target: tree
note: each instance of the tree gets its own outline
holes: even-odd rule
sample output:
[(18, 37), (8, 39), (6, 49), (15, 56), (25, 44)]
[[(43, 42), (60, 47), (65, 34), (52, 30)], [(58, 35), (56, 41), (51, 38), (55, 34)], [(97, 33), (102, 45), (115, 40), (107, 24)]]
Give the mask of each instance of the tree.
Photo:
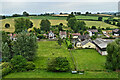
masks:
[(68, 22), (70, 18), (74, 18), (76, 17), (72, 14), (69, 14), (67, 18), (67, 20)]
[(70, 18), (68, 21), (68, 25), (67, 23), (68, 27), (71, 27), (73, 29), (75, 25), (77, 20), (76, 20), (75, 16), (74, 18)]
[(10, 41), (10, 36), (8, 36), (8, 34), (4, 31), (0, 32), (2, 33), (2, 42), (5, 43), (7, 42), (8, 44)]
[(107, 47), (107, 53), (108, 53), (106, 61), (106, 68), (114, 71), (118, 69), (120, 70), (120, 39), (118, 39), (113, 42), (108, 44)]
[(21, 55), (28, 60), (33, 60), (35, 58), (36, 48), (37, 50), (36, 36), (35, 35), (31, 33), (31, 34), (27, 32), (24, 31), (22, 32), (18, 34), (17, 33), (16, 39), (17, 37), (16, 41), (13, 42), (13, 47), (12, 48), (14, 55)]
[(32, 23), (29, 19), (19, 18), (17, 19), (15, 19), (15, 31), (16, 33), (24, 31), (32, 27), (31, 23), (32, 25)]
[(9, 22), (8, 24), (7, 22), (5, 25), (5, 28), (9, 28), (10, 26)]
[(98, 17), (98, 21), (102, 21), (102, 17)]
[(92, 29), (96, 29), (96, 26), (92, 26)]
[(58, 26), (58, 30), (60, 31), (64, 30), (62, 28), (63, 24), (61, 22)]
[(2, 61), (7, 62), (11, 59), (11, 56), (10, 49), (7, 42), (6, 43), (2, 43)]
[(40, 24), (41, 28), (41, 30), (46, 31), (46, 32), (50, 30), (50, 28), (51, 24), (49, 20), (45, 19), (47, 20), (42, 20)]
[(117, 25), (118, 26), (120, 27), (120, 22), (118, 22)]
[(63, 41), (59, 36), (58, 41), (58, 45), (60, 45), (60, 48), (61, 46), (63, 42)]
[(11, 60), (12, 61), (10, 61), (13, 66), (13, 71), (15, 72), (19, 72), (26, 71), (26, 67), (27, 61), (24, 57), (20, 55), (18, 55), (14, 56)]
[(23, 13), (23, 16), (29, 16), (29, 15), (25, 10)]
[(59, 72), (64, 72), (69, 71), (70, 67), (69, 63), (66, 57), (57, 57), (48, 62), (48, 68), (47, 66), (48, 71)]

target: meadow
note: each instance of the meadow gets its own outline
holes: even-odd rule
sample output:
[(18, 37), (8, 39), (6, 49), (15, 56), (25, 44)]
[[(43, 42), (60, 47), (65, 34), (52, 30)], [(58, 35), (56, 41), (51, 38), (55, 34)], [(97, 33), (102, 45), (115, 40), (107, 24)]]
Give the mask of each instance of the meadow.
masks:
[[(105, 60), (105, 56), (101, 56), (98, 52), (92, 49), (86, 49), (76, 50), (72, 50), (71, 53), (72, 53), (77, 65), (79, 65), (76, 67), (80, 70), (78, 71), (83, 70), (86, 72), (82, 75), (78, 74), (73, 74), (72, 75), (71, 70), (73, 70), (74, 66), (73, 65), (72, 59), (68, 50), (65, 43), (60, 47), (57, 43), (56, 41), (39, 41), (38, 44), (37, 54), (36, 54), (37, 56), (35, 60), (34, 59), (35, 66), (36, 64), (36, 69), (32, 71), (24, 72), (11, 73), (4, 77), (5, 78), (118, 78), (118, 74), (116, 72), (112, 72), (102, 71), (105, 69), (104, 66)], [(46, 70), (47, 66), (47, 62), (51, 59), (55, 57), (59, 57), (57, 56), (65, 57), (67, 58), (70, 64), (71, 69), (70, 72), (50, 72)], [(95, 71), (97, 70), (103, 70), (101, 71)]]

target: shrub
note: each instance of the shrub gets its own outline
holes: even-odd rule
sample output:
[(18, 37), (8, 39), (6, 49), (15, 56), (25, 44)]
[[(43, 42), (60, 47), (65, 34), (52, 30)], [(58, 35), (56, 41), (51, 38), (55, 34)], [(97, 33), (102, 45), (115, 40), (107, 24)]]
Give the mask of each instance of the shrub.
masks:
[(11, 63), (13, 66), (13, 72), (19, 72), (26, 71), (26, 67), (27, 61), (23, 56), (19, 55), (16, 56), (15, 56), (11, 59)]
[(26, 69), (29, 70), (34, 70), (35, 68), (35, 64), (32, 62), (27, 62)]
[(43, 34), (39, 34), (36, 36), (40, 39), (45, 39), (45, 36)]
[(48, 71), (59, 72), (64, 72), (69, 71), (70, 67), (69, 63), (66, 57), (57, 57), (53, 59), (48, 63), (48, 69), (47, 67)]
[(8, 68), (3, 68), (2, 71), (2, 76), (4, 76), (10, 73), (12, 70), (10, 67), (6, 67)]
[(13, 65), (9, 62), (6, 62), (2, 63), (2, 70), (4, 68), (8, 68), (8, 67), (12, 69), (13, 67)]
[(12, 71), (13, 67), (11, 63), (9, 62), (4, 62), (2, 65), (2, 76), (4, 76), (8, 74)]

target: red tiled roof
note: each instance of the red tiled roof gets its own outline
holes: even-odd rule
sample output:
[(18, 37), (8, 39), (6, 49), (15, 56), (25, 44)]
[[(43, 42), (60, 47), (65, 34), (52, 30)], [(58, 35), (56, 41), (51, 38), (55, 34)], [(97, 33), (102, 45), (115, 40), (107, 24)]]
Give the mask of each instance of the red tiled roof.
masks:
[(66, 31), (60, 31), (60, 35), (66, 35)]
[(72, 33), (73, 36), (80, 36), (82, 34), (78, 33)]

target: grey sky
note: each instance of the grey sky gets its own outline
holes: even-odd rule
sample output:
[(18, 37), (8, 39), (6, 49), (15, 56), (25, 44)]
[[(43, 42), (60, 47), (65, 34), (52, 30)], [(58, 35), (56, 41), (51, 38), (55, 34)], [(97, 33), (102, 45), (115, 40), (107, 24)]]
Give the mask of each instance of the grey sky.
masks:
[[(115, 1), (117, 2), (39, 2), (41, 1), (36, 2), (37, 1), (35, 0), (35, 2), (29, 2), (31, 1), (27, 2), (15, 2), (4, 0), (5, 1), (0, 3), (0, 4), (2, 7), (2, 11), (0, 11), (1, 14), (12, 15), (14, 13), (22, 14), (23, 11), (26, 11), (30, 13), (36, 13), (38, 14), (48, 12), (52, 12), (56, 13), (63, 12), (68, 12), (77, 11), (84, 12), (89, 11), (94, 13), (95, 12), (117, 12), (118, 10), (118, 4), (117, 0)], [(23, 0), (25, 1), (27, 0)]]

